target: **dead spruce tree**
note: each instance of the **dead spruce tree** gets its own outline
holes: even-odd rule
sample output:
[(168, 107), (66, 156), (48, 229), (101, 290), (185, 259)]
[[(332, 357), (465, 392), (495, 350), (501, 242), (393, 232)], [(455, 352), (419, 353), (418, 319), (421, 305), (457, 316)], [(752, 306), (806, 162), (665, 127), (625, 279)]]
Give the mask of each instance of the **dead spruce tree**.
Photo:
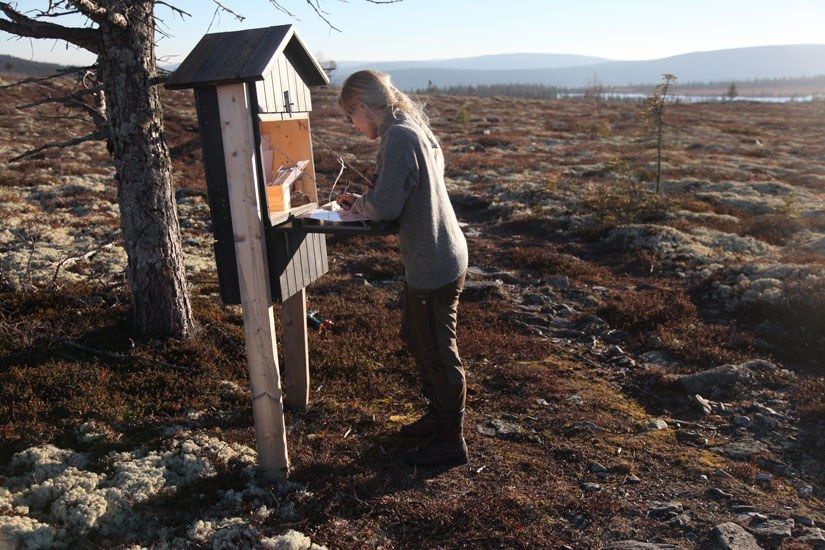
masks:
[(667, 125), (664, 118), (666, 98), (671, 84), (675, 83), (677, 77), (671, 73), (662, 74), (663, 82), (657, 85), (653, 94), (647, 98), (642, 115), (643, 119), (653, 126), (656, 134), (657, 152), (656, 193), (658, 195), (660, 191), (664, 137), (664, 132)]
[[(63, 143), (43, 145), (18, 157), (24, 158), (51, 147), (62, 147), (97, 139), (106, 139), (115, 163), (123, 240), (128, 259), (126, 274), (132, 293), (134, 329), (142, 337), (185, 337), (191, 333), (194, 325), (186, 282), (179, 226), (174, 199), (170, 154), (165, 138), (161, 106), (156, 86), (163, 80), (157, 73), (155, 53), (156, 7), (163, 6), (181, 17), (190, 15), (168, 3), (156, 0), (43, 0), (44, 8), (23, 12), (13, 2), (0, 2), (0, 30), (20, 37), (62, 40), (96, 54), (97, 61), (94, 67), (99, 88), (90, 90), (96, 97), (98, 105), (91, 107), (79, 101), (72, 101), (75, 106), (86, 110), (98, 128), (89, 135)], [(78, 14), (86, 17), (88, 26), (70, 27), (52, 23), (58, 17)], [(318, 0), (304, 0), (331, 29), (337, 30), (326, 18)], [(212, 0), (211, 8), (244, 19), (218, 0)], [(269, 4), (287, 16), (295, 17), (277, 0), (269, 0)], [(365, 0), (374, 4), (391, 4), (402, 0)]]
[[(50, 0), (46, 9), (23, 14), (10, 3), (0, 1), (0, 9), (6, 18), (0, 18), (0, 30), (22, 37), (64, 40), (98, 55), (96, 67), (101, 108), (98, 114), (106, 120), (84, 140), (106, 138), (114, 160), (123, 240), (128, 259), (126, 274), (132, 293), (134, 327), (140, 337), (188, 337), (194, 325), (186, 282), (179, 224), (175, 207), (170, 156), (165, 137), (156, 78), (154, 0)], [(50, 22), (57, 16), (80, 13), (91, 23), (88, 27), (68, 27)]]

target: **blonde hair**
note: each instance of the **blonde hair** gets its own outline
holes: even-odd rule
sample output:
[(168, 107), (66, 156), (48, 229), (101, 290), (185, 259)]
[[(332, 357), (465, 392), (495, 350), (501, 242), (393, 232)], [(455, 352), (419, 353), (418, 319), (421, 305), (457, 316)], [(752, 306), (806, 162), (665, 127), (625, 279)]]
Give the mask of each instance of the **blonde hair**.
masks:
[[(363, 70), (351, 74), (343, 84), (338, 101), (340, 107), (345, 113), (350, 114), (355, 110), (356, 101), (360, 101), (375, 111), (382, 112), (391, 112), (396, 119), (399, 113), (403, 114), (421, 127), (433, 146), (440, 149), (438, 142), (429, 125), (429, 119), (424, 110), (424, 106), (414, 101), (406, 94), (398, 89), (392, 84), (390, 75), (382, 72), (371, 70)], [(439, 150), (436, 156), (442, 157)]]

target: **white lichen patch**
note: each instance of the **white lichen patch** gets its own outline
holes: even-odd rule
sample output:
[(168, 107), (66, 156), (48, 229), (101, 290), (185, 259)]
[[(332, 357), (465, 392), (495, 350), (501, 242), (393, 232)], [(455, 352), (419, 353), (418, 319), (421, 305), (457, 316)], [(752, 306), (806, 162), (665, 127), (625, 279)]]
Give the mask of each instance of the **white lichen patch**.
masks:
[[(0, 276), (14, 290), (102, 278), (113, 280), (123, 277), (128, 258), (120, 243), (119, 210), (112, 174), (66, 175), (44, 167), (38, 174), (39, 185), (14, 187), (14, 192), (6, 189), (0, 196), (0, 212), (4, 213), (4, 222), (0, 232)], [(185, 269), (189, 275), (215, 270), (215, 265), (208, 205), (202, 196), (192, 195), (181, 198), (177, 207), (181, 222)]]
[(669, 227), (650, 224), (632, 224), (613, 229), (604, 237), (607, 243), (621, 246), (630, 249), (649, 249), (664, 257), (674, 257), (687, 258), (695, 264), (717, 263), (728, 259), (750, 257), (764, 257), (775, 253), (777, 248), (750, 237), (731, 234), (703, 227), (693, 228), (687, 232)]
[(821, 288), (825, 281), (825, 266), (784, 264), (770, 264), (759, 263), (725, 268), (720, 270), (721, 280), (713, 282), (714, 295), (726, 309), (734, 309), (741, 306), (754, 305), (780, 305), (785, 301), (787, 290), (805, 286), (811, 288)]
[[(163, 450), (110, 453), (106, 458), (105, 473), (89, 471), (89, 455), (47, 445), (30, 448), (13, 456), (7, 477), (0, 477), (0, 548), (67, 548), (94, 530), (112, 540), (151, 546), (161, 539), (169, 549), (188, 548), (193, 541), (209, 548), (257, 548), (256, 540), (274, 535), (258, 525), (274, 513), (294, 520), (294, 504), (286, 501), (273, 511), (264, 502), (271, 497), (271, 491), (256, 484), (255, 477), (256, 452), (244, 445), (223, 441), (210, 435), (185, 433), (167, 442)], [(216, 476), (218, 463), (240, 469), (248, 481), (246, 486), (219, 493), (218, 511), (205, 510), (206, 517), (193, 523), (184, 537), (168, 538), (168, 528), (161, 525), (156, 517), (140, 505), (164, 495), (169, 495), (197, 480)], [(245, 502), (252, 502), (257, 511), (252, 518), (227, 518), (225, 510), (236, 509)], [(282, 497), (301, 488), (292, 484), (277, 493)]]

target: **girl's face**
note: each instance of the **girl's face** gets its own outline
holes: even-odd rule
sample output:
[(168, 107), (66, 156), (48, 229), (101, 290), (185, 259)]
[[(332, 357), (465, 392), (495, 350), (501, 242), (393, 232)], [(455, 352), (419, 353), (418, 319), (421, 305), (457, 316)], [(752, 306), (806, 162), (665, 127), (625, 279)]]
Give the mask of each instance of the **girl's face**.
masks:
[(376, 139), (378, 135), (378, 129), (380, 125), (377, 115), (362, 102), (356, 99), (355, 107), (348, 117), (355, 127), (356, 131), (362, 134), (372, 140)]

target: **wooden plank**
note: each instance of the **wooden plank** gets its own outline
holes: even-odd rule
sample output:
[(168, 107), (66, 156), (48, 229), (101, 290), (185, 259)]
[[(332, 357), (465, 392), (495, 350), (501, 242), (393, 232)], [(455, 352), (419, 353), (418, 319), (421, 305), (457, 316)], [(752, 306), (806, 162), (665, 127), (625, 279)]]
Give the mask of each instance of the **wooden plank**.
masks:
[(306, 292), (303, 288), (286, 300), (283, 306), (283, 332), (285, 383), (287, 404), (292, 408), (298, 410), (305, 409), (309, 401), (309, 369), (306, 312)]
[(199, 69), (192, 77), (192, 81), (199, 83), (215, 83), (227, 80), (228, 76), (222, 73), (222, 70), (225, 66), (228, 60), (232, 59), (235, 49), (235, 45), (236, 37), (229, 35), (229, 33), (218, 33), (218, 42), (213, 45), (212, 51), (208, 57), (204, 59)]
[(303, 121), (308, 120), (309, 113), (295, 113), (291, 115), (288, 115), (284, 113), (276, 112), (274, 113), (261, 113), (259, 116), (261, 122), (281, 122), (289, 120), (301, 120)]
[(299, 285), (295, 277), (295, 273), (293, 261), (294, 255), (293, 242), (293, 233), (284, 233), (286, 253), (284, 258), (285, 266), (282, 278), (282, 301), (293, 295), (303, 285)]
[[(311, 185), (306, 186), (307, 188), (303, 190), (310, 198), (313, 202), (321, 202), (318, 200), (317, 187), (315, 183), (316, 179), (316, 175), (314, 163), (314, 159), (313, 146), (310, 138), (308, 139), (309, 153), (308, 157), (310, 161), (309, 165), (305, 168), (305, 172), (311, 180)], [(299, 127), (305, 132), (307, 136), (311, 136), (310, 122), (309, 118), (298, 122)], [(328, 195), (325, 199), (329, 199)]]
[(241, 300), (239, 283), (236, 265), (235, 249), (227, 180), (220, 123), (220, 117), (216, 88), (196, 88), (195, 96), (207, 189), (213, 235), (215, 240), (214, 247), (221, 299), (226, 304), (239, 304)]
[(190, 87), (195, 76), (200, 70), (202, 66), (212, 54), (215, 48), (220, 41), (221, 37), (219, 34), (206, 34), (200, 41), (169, 78), (164, 85), (170, 89), (176, 89)]
[(248, 79), (250, 75), (260, 78), (260, 73), (244, 71), (243, 66), (244, 63), (254, 51), (258, 50), (262, 40), (266, 35), (266, 29), (251, 29), (232, 36), (232, 41), (226, 40), (227, 46), (231, 51), (231, 55), (227, 58), (217, 71), (216, 80), (222, 81), (246, 78)]
[(268, 82), (266, 78), (263, 80), (255, 82), (258, 102), (258, 112), (267, 112), (268, 108), (270, 90), (268, 90)]
[(281, 112), (288, 112), (288, 109), (284, 101), (284, 92), (290, 89), (290, 86), (288, 70), (290, 64), (282, 54), (278, 58), (279, 81), (280, 93), (278, 100), (279, 110)]
[(288, 476), (289, 466), (274, 324), (262, 209), (259, 198), (254, 139), (249, 93), (244, 83), (220, 87), (217, 91), (226, 169), (234, 233), (252, 399), (252, 405), (260, 467), (263, 475), (269, 480), (283, 480)]
[(241, 74), (252, 75), (263, 75), (272, 58), (280, 47), (283, 41), (291, 37), (290, 31), (291, 25), (280, 26), (244, 31), (251, 34), (257, 32), (257, 44), (247, 53), (242, 57), (238, 57), (238, 64), (244, 64), (239, 70)]

